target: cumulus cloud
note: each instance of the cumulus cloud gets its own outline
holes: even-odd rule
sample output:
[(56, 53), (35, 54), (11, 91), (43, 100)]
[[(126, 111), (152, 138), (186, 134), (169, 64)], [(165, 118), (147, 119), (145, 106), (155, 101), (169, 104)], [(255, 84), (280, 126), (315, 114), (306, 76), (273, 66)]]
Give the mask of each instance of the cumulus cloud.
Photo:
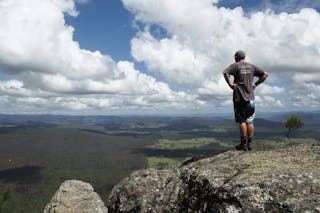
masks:
[(270, 96), (256, 96), (256, 101), (258, 105), (258, 108), (264, 108), (271, 109), (268, 111), (271, 111), (278, 108), (279, 109), (280, 107), (280, 109), (285, 107), (281, 100), (278, 99), (274, 97)]
[[(88, 3), (88, 1), (60, 0), (40, 0), (20, 1), (2, 0), (0, 4), (0, 66), (7, 76), (16, 80), (0, 81), (0, 90), (2, 97), (2, 104), (6, 104), (8, 111), (11, 105), (19, 112), (26, 111), (31, 112), (35, 111), (40, 112), (48, 110), (74, 110), (81, 111), (98, 109), (102, 110), (130, 108), (153, 108), (155, 103), (160, 108), (178, 106), (179, 101), (181, 105), (196, 101), (196, 97), (188, 93), (172, 91), (168, 84), (162, 82), (135, 69), (133, 63), (126, 61), (113, 61), (111, 57), (98, 51), (94, 52), (80, 48), (79, 43), (73, 40), (74, 27), (65, 24), (64, 15), (77, 16), (76, 3)], [(23, 105), (27, 106), (22, 110)]]
[(318, 109), (320, 104), (320, 87), (318, 83), (304, 83), (300, 84), (292, 85), (292, 87), (288, 89), (289, 97), (288, 97), (294, 108), (299, 109), (309, 109), (311, 108)]
[[(161, 1), (153, 0), (148, 1), (142, 0), (133, 1), (127, 0), (122, 0), (126, 8), (135, 15), (135, 20), (145, 26), (132, 40), (132, 54), (135, 59), (141, 62), (145, 62), (150, 70), (161, 73), (171, 82), (178, 84), (192, 84), (197, 85), (196, 93), (205, 99), (218, 99), (221, 94), (230, 95), (224, 86), (224, 79), (220, 77), (223, 69), (233, 62), (232, 56), (237, 49), (244, 49), (247, 53), (247, 60), (270, 72), (273, 80), (284, 76), (283, 86), (293, 88), (292, 83), (301, 85), (307, 82), (315, 84), (319, 76), (320, 61), (318, 59), (320, 55), (320, 14), (313, 8), (302, 8), (298, 11), (292, 13), (286, 12), (277, 13), (271, 9), (247, 13), (240, 7), (230, 9), (219, 6), (208, 0), (191, 0), (187, 2), (180, 0), (165, 0)], [(283, 93), (284, 87), (265, 85), (258, 89), (260, 95), (270, 95), (259, 99), (270, 103), (275, 100), (277, 106), (281, 107), (286, 104), (289, 108), (292, 103), (286, 103), (270, 98), (275, 94)], [(156, 38), (150, 29), (151, 25), (157, 25), (166, 30), (168, 36), (164, 38)], [(300, 90), (295, 90), (295, 94), (301, 94)], [(311, 90), (311, 84), (306, 89)]]
[(30, 95), (30, 91), (29, 91), (24, 88), (23, 87), (23, 82), (15, 80), (11, 80), (7, 81), (0, 81), (0, 90), (1, 94), (11, 95), (16, 96), (26, 96)]
[[(80, 14), (76, 9), (77, 4), (88, 4), (91, 0), (35, 0), (23, 1), (1, 0), (0, 5), (0, 68), (8, 80), (0, 81), (0, 103), (5, 112), (10, 113), (14, 111), (24, 113), (41, 112), (45, 113), (78, 111), (90, 113), (134, 112), (181, 111), (208, 111), (223, 110), (227, 106), (231, 106), (232, 92), (226, 85), (222, 76), (223, 69), (233, 62), (232, 56), (237, 49), (244, 49), (247, 53), (247, 60), (270, 72), (272, 81), (268, 81), (257, 88), (257, 102), (266, 108), (275, 106), (281, 108), (297, 105), (306, 105), (316, 108), (320, 105), (319, 101), (320, 35), (320, 14), (313, 8), (303, 8), (299, 11), (278, 13), (271, 9), (247, 13), (240, 7), (232, 9), (219, 7), (218, 0), (160, 0), (122, 0), (123, 4), (133, 15), (140, 28), (131, 42), (131, 53), (136, 61), (145, 63), (148, 71), (160, 73), (166, 81), (162, 82), (156, 78), (137, 70), (131, 61), (114, 61), (111, 57), (100, 52), (81, 49), (79, 43), (73, 40), (74, 27), (65, 24), (65, 15), (76, 17)], [(154, 36), (152, 30), (154, 26), (163, 29), (166, 35)], [(170, 88), (176, 86), (189, 88), (175, 91)], [(288, 98), (278, 98), (288, 93)]]
[[(249, 58), (272, 70), (288, 68), (305, 69), (315, 72), (320, 65), (319, 60), (313, 60), (320, 55), (320, 28), (318, 22), (320, 18), (320, 14), (314, 9), (303, 9), (298, 13), (289, 14), (287, 13), (276, 14), (270, 10), (268, 11), (253, 13), (248, 17), (241, 8), (230, 9), (220, 8), (214, 5), (208, 0), (193, 0), (186, 3), (182, 0), (170, 1), (171, 0), (158, 1), (154, 0), (150, 1), (139, 0), (135, 1), (123, 0), (125, 6), (134, 13), (137, 20), (147, 25), (154, 24), (158, 24), (167, 30), (172, 38), (167, 38), (164, 42), (158, 41), (159, 45), (150, 46), (150, 36), (142, 36), (138, 35), (133, 41), (133, 48), (138, 49), (134, 45), (139, 42), (139, 47), (143, 48), (148, 45), (151, 50), (151, 48), (160, 50), (161, 46), (165, 46), (164, 51), (171, 47), (169, 45), (173, 48), (180, 47), (188, 48), (195, 53), (199, 53), (210, 59), (211, 65), (220, 65), (226, 63), (218, 60), (229, 61), (236, 49), (246, 49), (248, 53)], [(143, 60), (140, 54), (138, 59)], [(158, 62), (155, 56), (154, 63)]]
[(199, 95), (203, 98), (206, 97), (210, 99), (225, 99), (227, 94), (229, 97), (229, 99), (232, 95), (232, 91), (227, 85), (222, 77), (216, 82), (207, 80), (203, 83), (203, 87), (198, 88), (197, 93)]
[(177, 39), (170, 39), (166, 38), (159, 41), (154, 38), (149, 32), (145, 32), (139, 34), (137, 38), (132, 39), (132, 54), (137, 61), (145, 62), (148, 68), (149, 69), (158, 72), (162, 73), (168, 80), (172, 82), (183, 83), (190, 83), (190, 77), (193, 77), (192, 81), (196, 83), (200, 83), (206, 78), (205, 76), (206, 72), (210, 66), (210, 61), (204, 54), (193, 51), (190, 47), (186, 45), (182, 45)]
[(73, 95), (63, 96), (55, 95), (45, 97), (37, 96), (21, 96), (15, 97), (11, 95), (4, 95), (0, 96), (0, 102), (2, 107), (1, 113), (18, 113), (44, 114), (42, 113), (59, 114), (63, 113), (66, 114), (114, 114), (112, 113), (121, 114), (148, 114), (161, 113), (165, 114), (175, 112), (195, 112), (195, 110), (201, 110), (204, 104), (203, 102), (199, 101), (193, 96), (189, 96), (182, 92), (168, 95), (156, 94), (150, 96), (134, 95), (79, 95), (75, 96)]
[(298, 83), (305, 82), (319, 82), (320, 80), (320, 72), (315, 72), (317, 73), (295, 73), (292, 77), (293, 80)]
[(43, 97), (52, 96), (53, 94), (49, 92), (41, 90), (42, 89), (31, 89), (26, 87), (23, 81), (15, 80), (10, 80), (6, 81), (0, 81), (0, 94), (3, 95), (9, 95), (15, 97), (33, 97), (31, 96)]
[(258, 87), (257, 88), (257, 92), (260, 94), (265, 95), (280, 94), (284, 92), (286, 90), (282, 87), (274, 86), (270, 86), (267, 84), (262, 84)]
[(13, 74), (26, 71), (36, 73), (56, 74), (58, 73), (70, 79), (94, 78), (96, 79), (107, 76), (115, 77), (114, 63), (110, 57), (102, 55), (100, 52), (93, 52), (81, 49), (78, 43), (73, 40), (73, 28), (65, 24), (63, 12), (73, 14), (77, 13), (74, 7), (74, 2), (70, 0), (65, 0), (54, 1), (48, 0), (13, 1), (5, 0), (0, 2), (0, 23), (1, 27), (0, 36), (0, 64), (8, 74)]

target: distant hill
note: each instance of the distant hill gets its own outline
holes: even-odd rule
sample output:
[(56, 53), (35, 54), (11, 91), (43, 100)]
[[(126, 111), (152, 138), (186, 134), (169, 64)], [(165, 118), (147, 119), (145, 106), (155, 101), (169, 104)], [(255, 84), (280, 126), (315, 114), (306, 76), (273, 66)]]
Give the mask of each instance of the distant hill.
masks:
[(319, 111), (311, 112), (306, 112), (298, 111), (296, 112), (289, 112), (275, 113), (270, 115), (272, 116), (268, 116), (269, 121), (270, 120), (277, 121), (281, 121), (281, 122), (288, 118), (291, 114), (295, 114), (308, 125), (308, 124), (312, 125), (313, 124), (320, 124), (320, 113)]
[(266, 119), (260, 118), (256, 118), (254, 121), (255, 125), (258, 127), (274, 128), (280, 128), (278, 129), (284, 128), (284, 126), (281, 122), (275, 121), (271, 121)]
[[(0, 127), (27, 125), (33, 126), (60, 125), (73, 125), (94, 126), (94, 125), (107, 127), (109, 129), (113, 129), (117, 130), (122, 129), (141, 129), (145, 128), (148, 130), (154, 129), (163, 130), (175, 130), (210, 129), (214, 125), (234, 125), (233, 115), (218, 116), (211, 116), (205, 117), (201, 116), (197, 117), (183, 116), (111, 116), (79, 116), (57, 115), (43, 114), (45, 115), (12, 115), (0, 114)], [(282, 112), (280, 113), (262, 113), (258, 115), (255, 121), (257, 126), (274, 127), (280, 127), (285, 119), (291, 114), (297, 114), (305, 123), (305, 125), (320, 125), (320, 112)]]

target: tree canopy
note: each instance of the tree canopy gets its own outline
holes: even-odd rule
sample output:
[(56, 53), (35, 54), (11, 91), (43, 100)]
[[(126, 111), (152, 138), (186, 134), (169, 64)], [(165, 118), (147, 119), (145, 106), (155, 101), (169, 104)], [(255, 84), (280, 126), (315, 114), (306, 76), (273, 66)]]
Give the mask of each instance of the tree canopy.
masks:
[(288, 129), (287, 136), (291, 142), (290, 138), (290, 134), (291, 135), (293, 131), (303, 126), (304, 124), (305, 123), (301, 120), (300, 119), (297, 115), (293, 114), (288, 117), (288, 118), (284, 123), (285, 127)]

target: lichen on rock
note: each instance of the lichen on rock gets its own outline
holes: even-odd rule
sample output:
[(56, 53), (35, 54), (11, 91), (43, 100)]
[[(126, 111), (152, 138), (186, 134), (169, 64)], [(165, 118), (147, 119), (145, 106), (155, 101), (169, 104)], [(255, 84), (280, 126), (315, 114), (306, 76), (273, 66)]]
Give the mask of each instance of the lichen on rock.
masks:
[(160, 170), (143, 170), (135, 172), (115, 186), (109, 197), (109, 212), (320, 212), (320, 147), (309, 145), (298, 145), (266, 151), (255, 151), (247, 152), (231, 151), (209, 158), (204, 159), (184, 165), (179, 168), (171, 168)]
[(107, 213), (108, 211), (98, 194), (94, 190), (92, 186), (88, 183), (76, 180), (68, 180), (61, 184), (61, 185), (57, 192), (54, 195), (49, 204), (45, 207), (44, 213)]

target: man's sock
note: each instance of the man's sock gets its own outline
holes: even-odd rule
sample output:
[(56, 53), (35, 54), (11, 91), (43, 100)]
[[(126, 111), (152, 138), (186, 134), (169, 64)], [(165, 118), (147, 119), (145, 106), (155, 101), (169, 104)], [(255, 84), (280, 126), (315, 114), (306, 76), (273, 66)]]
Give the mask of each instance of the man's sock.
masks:
[(246, 144), (246, 137), (245, 136), (241, 136), (241, 144)]
[(253, 139), (254, 138), (249, 136), (247, 139), (247, 144), (248, 150), (251, 150), (252, 149), (251, 144)]

